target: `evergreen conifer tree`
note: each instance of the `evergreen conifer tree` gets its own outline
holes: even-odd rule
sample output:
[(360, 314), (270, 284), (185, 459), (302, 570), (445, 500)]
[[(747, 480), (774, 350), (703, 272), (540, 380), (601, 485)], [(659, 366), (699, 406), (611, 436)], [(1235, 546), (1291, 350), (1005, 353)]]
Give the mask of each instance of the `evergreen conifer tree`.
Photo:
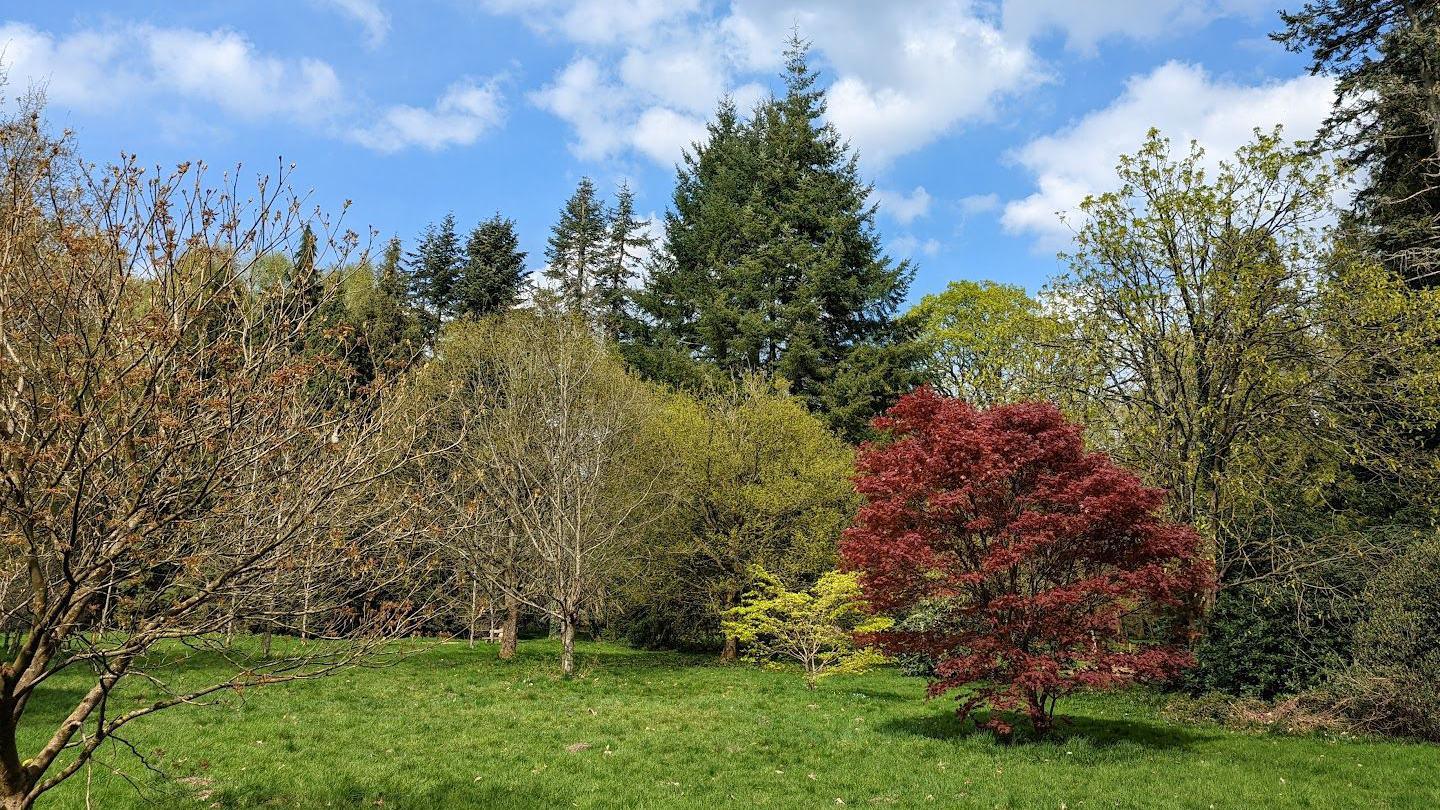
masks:
[(438, 225), (427, 226), (416, 249), (408, 258), (412, 295), (427, 315), (427, 329), (432, 332), (438, 329), (439, 323), (454, 316), (456, 289), (463, 261), (454, 215), (448, 213)]
[(565, 205), (549, 239), (545, 255), (548, 265), (543, 273), (552, 286), (542, 298), (542, 302), (557, 306), (593, 322), (596, 310), (596, 279), (604, 265), (607, 239), (606, 216), (592, 181), (586, 177), (581, 179), (575, 191)]
[(634, 330), (635, 317), (632, 311), (632, 282), (638, 275), (638, 263), (651, 249), (653, 239), (647, 234), (645, 221), (637, 218), (634, 209), (634, 195), (627, 183), (622, 183), (617, 193), (616, 202), (607, 214), (607, 238), (606, 253), (595, 282), (597, 314), (600, 327), (607, 336), (618, 341), (627, 339)]
[(519, 250), (519, 240), (512, 221), (497, 214), (482, 222), (472, 230), (466, 241), (464, 261), (456, 288), (455, 311), (456, 316), (479, 317), (508, 310), (518, 304), (528, 272), (524, 268), (526, 253)]
[(881, 251), (869, 186), (859, 178), (857, 157), (833, 126), (823, 122), (825, 95), (807, 61), (808, 44), (793, 36), (786, 53), (784, 96), (760, 104), (748, 122), (740, 119), (731, 100), (722, 101), (705, 140), (685, 156), (665, 229), (666, 261), (655, 266), (639, 301), (650, 322), (641, 347), (631, 352), (643, 372), (666, 378), (684, 377), (687, 361), (729, 375), (752, 370), (788, 380), (794, 393), (849, 437), (863, 436), (869, 418), (916, 384), (915, 353), (893, 319), (913, 274), (908, 262), (894, 263)]

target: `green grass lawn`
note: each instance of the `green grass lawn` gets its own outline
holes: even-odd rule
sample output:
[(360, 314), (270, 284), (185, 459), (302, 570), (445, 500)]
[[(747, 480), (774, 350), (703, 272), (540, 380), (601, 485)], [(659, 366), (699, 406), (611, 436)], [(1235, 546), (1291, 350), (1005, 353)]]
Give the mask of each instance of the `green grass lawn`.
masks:
[[(406, 807), (836, 807), (1218, 807), (1440, 807), (1440, 748), (1415, 744), (1238, 734), (1213, 727), (1180, 727), (1159, 718), (1159, 698), (1142, 692), (1077, 697), (1061, 705), (1073, 721), (1058, 741), (1006, 745), (956, 722), (949, 700), (922, 701), (923, 682), (889, 671), (835, 678), (808, 692), (797, 675), (598, 643), (580, 646), (582, 676), (567, 682), (557, 677), (554, 643), (523, 642), (515, 662), (498, 662), (494, 647), (444, 644), (388, 668), (353, 670), (328, 679), (259, 689), (220, 707), (182, 707), (143, 719), (130, 728), (129, 741), (169, 778), (154, 775), (130, 752), (114, 747), (103, 758), (121, 774), (94, 767), (88, 790), (92, 807)], [(84, 771), (42, 802), (42, 807), (86, 807)], [(31, 709), (51, 721), (78, 681), (58, 682)]]

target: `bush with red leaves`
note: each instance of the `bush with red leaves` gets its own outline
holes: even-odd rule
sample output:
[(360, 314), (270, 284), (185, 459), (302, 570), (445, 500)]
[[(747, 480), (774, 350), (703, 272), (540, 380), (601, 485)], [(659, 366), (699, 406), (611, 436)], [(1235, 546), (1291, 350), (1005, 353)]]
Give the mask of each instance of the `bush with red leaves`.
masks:
[(1005, 714), (1023, 709), (1041, 735), (1051, 729), (1056, 701), (1079, 688), (1111, 688), (1138, 681), (1171, 678), (1191, 662), (1182, 646), (1132, 641), (1122, 631), (1122, 619), (1134, 613), (1184, 605), (1212, 586), (1211, 568), (1199, 555), (1200, 541), (1193, 528), (1160, 518), (1164, 492), (1147, 486), (1104, 454), (1085, 450), (1080, 429), (1049, 404), (1024, 403), (981, 410), (922, 388), (905, 397), (874, 423), (887, 437), (861, 448), (856, 485), (865, 502), (840, 547), (847, 566), (858, 571), (871, 609), (901, 618), (921, 610), (929, 617), (923, 629), (893, 628), (869, 639), (891, 654), (922, 654), (938, 662), (928, 695), (959, 691), (961, 718), (983, 707), (990, 709), (985, 725), (1004, 735), (1012, 731)]

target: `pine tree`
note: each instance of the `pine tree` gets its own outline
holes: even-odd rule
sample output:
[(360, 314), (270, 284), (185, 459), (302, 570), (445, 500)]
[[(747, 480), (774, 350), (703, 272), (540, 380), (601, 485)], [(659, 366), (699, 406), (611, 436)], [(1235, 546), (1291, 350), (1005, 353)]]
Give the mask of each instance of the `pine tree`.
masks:
[(466, 242), (464, 261), (456, 287), (455, 314), (461, 316), (480, 317), (512, 308), (518, 303), (528, 273), (523, 266), (527, 253), (519, 250), (519, 240), (512, 221), (497, 214), (473, 228)]
[(565, 205), (549, 239), (545, 255), (548, 263), (543, 275), (554, 285), (543, 300), (591, 321), (595, 317), (596, 279), (605, 261), (607, 234), (605, 213), (591, 180), (586, 177), (581, 179), (575, 191)]
[(870, 417), (915, 384), (914, 355), (893, 319), (913, 273), (908, 263), (893, 264), (881, 251), (869, 186), (859, 179), (857, 157), (833, 126), (823, 123), (825, 95), (807, 61), (808, 44), (793, 37), (786, 52), (785, 95), (760, 104), (749, 121), (741, 121), (731, 101), (723, 101), (703, 143), (685, 157), (665, 231), (667, 262), (655, 268), (639, 300), (654, 327), (646, 332), (641, 370), (654, 374), (683, 370), (682, 356), (726, 374), (755, 371), (789, 380), (793, 392), (847, 435), (860, 436)]
[(463, 260), (453, 214), (447, 214), (438, 225), (427, 226), (415, 251), (408, 256), (412, 295), (427, 314), (427, 330), (434, 332), (440, 323), (454, 316), (456, 287), (460, 274)]
[(609, 338), (618, 341), (627, 339), (634, 330), (634, 316), (632, 312), (632, 280), (638, 276), (638, 263), (651, 249), (653, 240), (647, 232), (647, 222), (636, 217), (634, 209), (634, 193), (623, 181), (617, 193), (616, 203), (607, 214), (607, 234), (606, 255), (595, 281), (597, 314), (600, 327)]

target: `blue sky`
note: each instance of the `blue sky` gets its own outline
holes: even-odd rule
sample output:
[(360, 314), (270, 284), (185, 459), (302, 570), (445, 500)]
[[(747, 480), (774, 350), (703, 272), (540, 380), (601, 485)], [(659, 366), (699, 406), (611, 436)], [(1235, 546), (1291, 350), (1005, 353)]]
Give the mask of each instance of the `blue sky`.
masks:
[(793, 25), (813, 43), (814, 61), (831, 87), (830, 118), (860, 151), (862, 171), (878, 190), (880, 230), (892, 255), (911, 257), (919, 267), (912, 299), (959, 278), (1003, 280), (1037, 290), (1055, 270), (1069, 233), (1055, 213), (1072, 210), (1083, 194), (1109, 188), (1117, 154), (1134, 149), (1152, 124), (1178, 140), (1198, 139), (1216, 156), (1234, 150), (1254, 128), (1284, 124), (1295, 139), (1311, 135), (1332, 101), (1330, 81), (1304, 75), (1304, 61), (1265, 38), (1276, 27), (1275, 0), (896, 0), (574, 0), (253, 0), (246, 2), (26, 1), (0, 4), (0, 41), (12, 96), (30, 86), (45, 86), (52, 124), (74, 129), (83, 155), (100, 162), (130, 151), (150, 166), (201, 158), (213, 168), (260, 173), (294, 162), (293, 182), (329, 210), (350, 199), (349, 226), (412, 239), (424, 225), (452, 210), (466, 226), (498, 210), (515, 219), (533, 266), (539, 266), (548, 227), (579, 177), (589, 174), (604, 188), (630, 181), (642, 212), (658, 214), (668, 205), (675, 161), (723, 92), (747, 103), (774, 88), (784, 40)]

